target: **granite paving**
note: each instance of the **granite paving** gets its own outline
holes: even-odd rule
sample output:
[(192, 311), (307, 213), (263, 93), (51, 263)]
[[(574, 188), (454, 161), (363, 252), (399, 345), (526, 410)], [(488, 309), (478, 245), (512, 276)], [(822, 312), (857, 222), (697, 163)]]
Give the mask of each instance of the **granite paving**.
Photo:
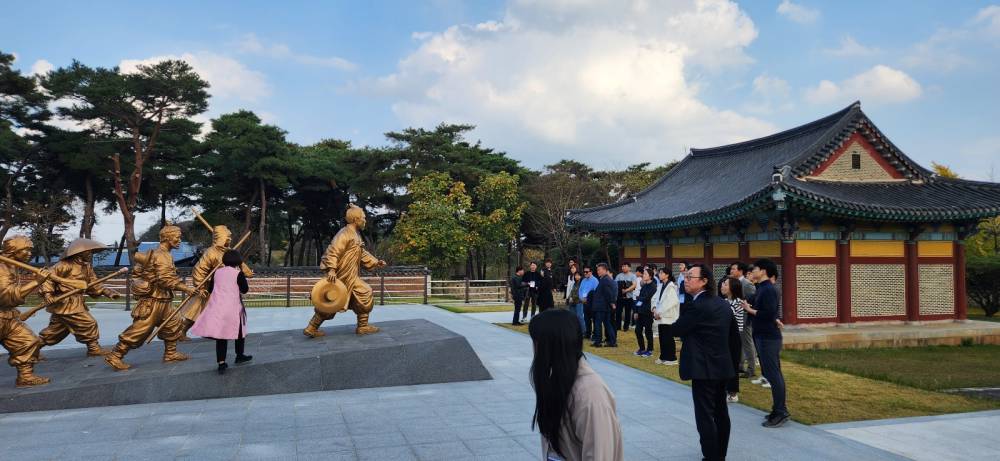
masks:
[[(465, 336), (492, 376), (493, 380), (260, 396), (5, 414), (0, 416), (0, 450), (3, 459), (31, 460), (96, 459), (212, 459), (229, 460), (260, 459), (435, 460), (439, 459), (540, 460), (540, 439), (530, 424), (535, 399), (527, 378), (532, 355), (529, 337), (476, 319), (429, 306), (376, 307), (373, 322), (422, 318)], [(592, 355), (587, 358), (615, 394), (623, 433), (626, 460), (669, 459), (701, 459), (690, 399), (690, 388)], [(733, 428), (729, 460), (892, 460), (910, 457), (820, 428), (791, 423), (780, 429), (761, 428), (763, 412), (738, 404), (730, 406)], [(304, 308), (249, 309), (249, 333), (302, 328), (312, 313)], [(114, 343), (113, 334), (129, 324), (128, 313), (96, 310), (106, 343)], [(338, 316), (331, 324), (352, 324), (354, 315)], [(45, 320), (32, 319), (34, 329)], [(207, 359), (206, 370), (215, 366)]]

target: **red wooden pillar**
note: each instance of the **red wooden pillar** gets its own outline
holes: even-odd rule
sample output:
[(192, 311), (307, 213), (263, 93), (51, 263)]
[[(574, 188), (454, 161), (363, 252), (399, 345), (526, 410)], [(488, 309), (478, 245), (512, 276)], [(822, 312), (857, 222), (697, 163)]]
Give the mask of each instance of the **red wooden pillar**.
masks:
[(917, 243), (915, 240), (906, 240), (904, 244), (905, 256), (905, 271), (904, 294), (906, 314), (908, 322), (915, 322), (919, 321), (919, 281)]
[(837, 307), (838, 323), (847, 324), (852, 322), (851, 311), (851, 286), (850, 255), (850, 240), (838, 240), (837, 249), (837, 298), (838, 302)]
[(753, 261), (750, 260), (749, 242), (745, 241), (740, 241), (738, 244), (738, 260), (744, 263), (749, 264)]
[(669, 242), (669, 240), (665, 240), (665, 247), (666, 267), (669, 273), (673, 274), (672, 270), (673, 260), (672, 250), (672, 246)]
[(641, 264), (643, 265), (647, 264), (647, 249), (646, 245), (644, 241), (640, 241), (640, 256)]
[(782, 290), (782, 321), (786, 324), (793, 324), (797, 323), (797, 292), (796, 271), (795, 240), (782, 240), (781, 243), (782, 276), (781, 274)]
[(954, 258), (955, 266), (954, 270), (955, 276), (955, 318), (958, 320), (967, 320), (966, 274), (965, 240), (957, 240), (954, 244)]
[[(713, 254), (713, 250), (712, 243), (706, 239), (704, 246), (704, 264), (708, 269), (710, 278), (714, 281), (714, 273)], [(718, 281), (713, 282), (714, 283)]]

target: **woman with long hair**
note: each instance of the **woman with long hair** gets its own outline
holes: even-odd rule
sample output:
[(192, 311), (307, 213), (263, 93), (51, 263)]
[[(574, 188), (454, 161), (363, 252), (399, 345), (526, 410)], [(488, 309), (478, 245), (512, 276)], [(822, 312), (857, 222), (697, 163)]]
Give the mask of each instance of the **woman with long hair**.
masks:
[(653, 298), (653, 318), (657, 328), (659, 338), (660, 352), (659, 357), (655, 363), (669, 366), (678, 365), (675, 340), (672, 334), (672, 325), (679, 318), (680, 306), (677, 284), (668, 267), (659, 268), (658, 277), (660, 284)]
[(530, 375), (536, 398), (536, 406), (531, 428), (537, 427), (542, 436), (542, 454), (546, 460), (576, 461), (581, 460), (620, 461), (624, 459), (621, 429), (617, 416), (615, 398), (603, 381), (589, 365), (583, 355), (582, 334), (576, 314), (567, 310), (551, 309), (536, 316), (528, 326), (534, 347), (534, 355)]
[[(720, 285), (720, 294), (729, 304), (732, 310), (736, 320), (738, 329), (741, 335), (744, 331), (746, 320), (746, 313), (742, 304), (744, 297), (741, 281), (735, 277), (724, 277)], [(739, 401), (738, 395), (739, 391), (739, 375), (729, 380), (727, 384), (727, 402), (731, 403), (735, 403)], [(742, 357), (742, 353), (737, 355), (737, 370), (739, 361)]]

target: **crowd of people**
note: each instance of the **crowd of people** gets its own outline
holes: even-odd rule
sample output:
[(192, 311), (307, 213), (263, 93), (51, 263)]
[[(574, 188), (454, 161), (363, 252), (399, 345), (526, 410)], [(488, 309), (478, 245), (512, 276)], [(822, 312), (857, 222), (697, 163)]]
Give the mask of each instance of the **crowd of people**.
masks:
[[(657, 365), (678, 366), (681, 380), (690, 380), (697, 427), (705, 459), (725, 459), (730, 429), (727, 403), (739, 402), (740, 379), (771, 390), (773, 406), (761, 425), (770, 429), (784, 425), (790, 417), (785, 401), (785, 384), (781, 368), (782, 329), (777, 267), (772, 260), (761, 259), (750, 265), (740, 262), (731, 263), (725, 275), (716, 281), (711, 270), (703, 264), (678, 263), (676, 276), (671, 267), (623, 264), (615, 275), (605, 263), (580, 268), (573, 260), (568, 265), (563, 309), (553, 309), (554, 273), (551, 260), (546, 260), (541, 268), (532, 262), (527, 272), (519, 266), (509, 283), (515, 307), (513, 325), (530, 322), (529, 331), (536, 346), (532, 374), (537, 400), (535, 420), (544, 438), (543, 448), (551, 459), (621, 459), (621, 435), (614, 409), (614, 398), (590, 367), (582, 353), (583, 340), (593, 347), (618, 347), (617, 333), (633, 329), (638, 345), (635, 356), (654, 359)], [(566, 428), (587, 422), (573, 422), (580, 405), (601, 405), (604, 420), (589, 422), (615, 428), (596, 440), (579, 441), (565, 435)], [(586, 379), (586, 389), (576, 389), (570, 376)], [(570, 363), (554, 364), (557, 355), (571, 353), (563, 359)], [(580, 453), (602, 453), (607, 457), (589, 458)], [(675, 337), (681, 340), (679, 361)], [(658, 338), (659, 354), (655, 351), (654, 338)]]

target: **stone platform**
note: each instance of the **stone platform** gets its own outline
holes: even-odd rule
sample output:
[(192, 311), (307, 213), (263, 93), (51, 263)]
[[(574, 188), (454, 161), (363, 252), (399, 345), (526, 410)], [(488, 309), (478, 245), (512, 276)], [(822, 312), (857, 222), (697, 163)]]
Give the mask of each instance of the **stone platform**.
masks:
[(92, 407), (336, 390), (493, 379), (464, 337), (427, 320), (413, 319), (377, 323), (382, 331), (373, 335), (357, 337), (352, 324), (325, 328), (326, 336), (310, 340), (299, 329), (249, 334), (246, 343), (247, 353), (254, 356), (254, 361), (238, 366), (231, 365), (234, 355), (231, 344), (228, 357), (231, 366), (225, 375), (217, 375), (214, 340), (197, 340), (181, 344), (180, 350), (192, 356), (188, 361), (166, 364), (161, 362), (163, 347), (158, 341), (128, 353), (125, 360), (134, 367), (126, 372), (115, 372), (100, 358), (86, 358), (81, 348), (45, 351), (47, 360), (36, 367), (37, 374), (53, 379), (50, 384), (34, 388), (18, 389), (14, 387), (14, 370), (10, 366), (0, 368), (0, 413)]
[(947, 321), (916, 324), (852, 324), (848, 326), (789, 326), (783, 330), (783, 347), (790, 349), (832, 349), (882, 347), (908, 347), (934, 345), (960, 345), (964, 340), (976, 344), (1000, 344), (1000, 322), (968, 320), (961, 322)]

